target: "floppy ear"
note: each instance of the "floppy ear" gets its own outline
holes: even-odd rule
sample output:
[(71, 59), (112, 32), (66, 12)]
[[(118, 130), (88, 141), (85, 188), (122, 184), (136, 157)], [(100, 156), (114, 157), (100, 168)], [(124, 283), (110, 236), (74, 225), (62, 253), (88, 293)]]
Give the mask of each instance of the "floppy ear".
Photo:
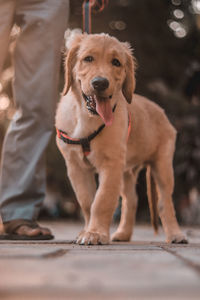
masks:
[(65, 61), (65, 83), (62, 95), (66, 95), (69, 90), (69, 89), (72, 84), (73, 80), (73, 68), (75, 64), (78, 50), (79, 50), (81, 40), (82, 40), (83, 35), (77, 35), (71, 44), (71, 48), (68, 52)]
[(134, 90), (135, 90), (135, 78), (134, 69), (135, 65), (134, 62), (135, 62), (131, 52), (130, 47), (127, 43), (124, 43), (124, 45), (126, 53), (126, 63), (125, 67), (126, 75), (122, 88), (122, 91), (124, 96), (128, 103), (131, 103)]

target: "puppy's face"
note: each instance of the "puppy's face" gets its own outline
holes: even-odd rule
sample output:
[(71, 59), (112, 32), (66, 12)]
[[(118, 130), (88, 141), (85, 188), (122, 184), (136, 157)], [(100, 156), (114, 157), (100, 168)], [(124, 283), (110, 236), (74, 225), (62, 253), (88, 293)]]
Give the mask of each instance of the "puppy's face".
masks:
[(98, 35), (80, 35), (75, 42), (68, 54), (66, 61), (67, 74), (66, 79), (65, 94), (71, 85), (74, 84), (79, 87), (83, 98), (86, 102), (87, 108), (91, 113), (100, 115), (106, 125), (111, 125), (113, 118), (113, 110), (117, 100), (116, 98), (117, 92), (122, 91), (126, 100), (130, 103), (135, 84), (134, 77), (134, 65), (130, 50), (127, 44), (121, 43), (116, 39), (104, 34)]

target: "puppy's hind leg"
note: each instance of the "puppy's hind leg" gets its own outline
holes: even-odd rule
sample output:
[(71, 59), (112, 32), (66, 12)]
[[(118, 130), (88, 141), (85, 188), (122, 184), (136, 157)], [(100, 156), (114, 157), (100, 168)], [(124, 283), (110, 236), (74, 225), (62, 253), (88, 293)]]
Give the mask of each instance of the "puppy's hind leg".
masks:
[(124, 186), (122, 198), (122, 202), (121, 215), (120, 223), (117, 230), (112, 236), (112, 241), (129, 241), (131, 238), (135, 221), (137, 206), (138, 199), (136, 191), (136, 184), (138, 173), (138, 171), (127, 171), (124, 175)]
[(176, 218), (175, 213), (172, 197), (173, 190), (174, 186), (174, 178), (172, 162), (173, 156), (172, 146), (169, 142), (168, 145), (166, 145), (159, 151), (156, 162), (152, 166), (152, 170), (158, 189), (159, 198), (158, 201), (158, 210), (161, 220), (166, 236), (166, 241), (169, 243), (187, 243), (187, 240), (181, 231)]

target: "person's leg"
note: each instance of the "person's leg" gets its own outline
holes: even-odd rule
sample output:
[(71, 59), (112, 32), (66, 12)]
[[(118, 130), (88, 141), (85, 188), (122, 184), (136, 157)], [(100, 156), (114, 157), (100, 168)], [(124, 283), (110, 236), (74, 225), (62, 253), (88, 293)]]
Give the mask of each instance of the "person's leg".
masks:
[[(54, 125), (54, 118), (57, 96), (58, 98), (58, 85), (61, 47), (65, 29), (66, 29), (68, 17), (68, 0), (46, 0), (36, 1), (18, 0), (16, 10), (16, 18), (21, 29), (20, 35), (17, 41), (14, 58), (15, 75), (14, 86), (14, 96), (16, 103), (17, 110), (6, 135), (3, 148), (0, 188), (1, 215), (4, 223), (16, 219), (36, 220), (45, 194), (45, 162), (44, 151), (49, 141)], [(21, 234), (22, 227), (17, 233)]]
[(12, 28), (14, 20), (15, 7), (15, 3), (17, 3), (13, 0), (8, 0), (6, 1), (1, 1), (0, 4), (0, 75), (1, 75), (3, 67), (7, 53), (9, 41), (10, 32)]
[[(7, 1), (1, 1), (0, 4), (0, 78), (1, 80), (1, 76), (4, 65), (8, 50), (9, 38), (11, 30), (13, 25), (14, 19), (15, 5), (15, 1), (13, 0), (9, 0)], [(4, 232), (3, 231), (2, 220), (0, 215), (0, 233)]]

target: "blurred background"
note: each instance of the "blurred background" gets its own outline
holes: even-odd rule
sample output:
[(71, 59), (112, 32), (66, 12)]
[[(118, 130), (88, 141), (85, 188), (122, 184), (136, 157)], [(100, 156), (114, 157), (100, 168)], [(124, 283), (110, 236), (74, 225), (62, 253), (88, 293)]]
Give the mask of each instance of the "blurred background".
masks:
[[(174, 161), (175, 181), (174, 201), (179, 221), (186, 225), (200, 225), (200, 219), (200, 0), (109, 0), (108, 6), (100, 13), (94, 13), (92, 17), (92, 33), (106, 32), (122, 41), (129, 41), (133, 49), (138, 65), (136, 76), (137, 83), (136, 92), (148, 97), (160, 105), (166, 112), (170, 120), (177, 130), (177, 143)], [(47, 150), (47, 194), (41, 214), (41, 218), (47, 217), (53, 219), (63, 218), (80, 219), (81, 215), (79, 207), (69, 181), (66, 176), (64, 161), (56, 147), (54, 134)], [(14, 25), (10, 39), (9, 52), (1, 79), (0, 86), (0, 151), (7, 127), (15, 110), (13, 99), (11, 84), (14, 73), (12, 66), (12, 55), (20, 28)], [(137, 186), (139, 197), (139, 204), (137, 216), (137, 221), (144, 222), (150, 221), (146, 194), (145, 171), (141, 171)], [(82, 28), (82, 0), (70, 0), (71, 8), (69, 28)], [(60, 69), (61, 74), (60, 91), (63, 86), (63, 67)], [(115, 219), (119, 219), (120, 205), (115, 214)]]

